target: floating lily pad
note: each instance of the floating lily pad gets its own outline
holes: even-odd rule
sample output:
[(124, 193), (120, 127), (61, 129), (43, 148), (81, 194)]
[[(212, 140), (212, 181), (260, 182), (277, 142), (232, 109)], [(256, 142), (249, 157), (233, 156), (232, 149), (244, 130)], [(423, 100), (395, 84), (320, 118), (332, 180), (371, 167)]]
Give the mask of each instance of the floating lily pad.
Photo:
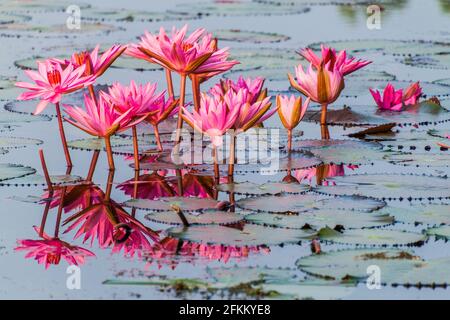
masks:
[(31, 17), (26, 15), (9, 13), (5, 12), (1, 12), (0, 15), (0, 25), (5, 24), (21, 23), (24, 22), (31, 20)]
[(397, 165), (409, 166), (420, 167), (428, 167), (439, 168), (446, 167), (450, 166), (450, 153), (446, 154), (438, 154), (422, 153), (424, 154), (416, 153), (395, 153), (393, 154), (386, 154), (383, 158), (390, 163)]
[(444, 204), (427, 204), (425, 205), (418, 205), (403, 207), (397, 207), (387, 206), (378, 211), (379, 214), (387, 214), (395, 217), (395, 220), (401, 222), (405, 223), (418, 224), (422, 224), (432, 226), (437, 226), (442, 224), (446, 224), (450, 225), (450, 205)]
[(441, 239), (450, 240), (450, 226), (444, 225), (446, 226), (442, 226), (434, 228), (433, 228), (426, 230), (426, 233), (429, 235), (434, 236), (438, 239)]
[(377, 212), (370, 213), (347, 210), (320, 209), (322, 210), (314, 210), (298, 214), (293, 214), (289, 215), (285, 214), (263, 213), (258, 213), (245, 216), (246, 221), (260, 225), (282, 228), (295, 229), (302, 229), (307, 225), (316, 230), (327, 227), (334, 228), (337, 226), (342, 226), (346, 229), (348, 229), (379, 227), (391, 224), (394, 222), (394, 217), (387, 214), (381, 214)]
[(289, 195), (256, 197), (241, 199), (236, 202), (237, 206), (245, 210), (274, 213), (299, 213), (311, 211), (315, 209), (341, 209), (363, 211), (371, 211), (381, 208), (386, 204), (382, 201), (370, 198), (354, 196), (329, 198), (314, 194), (303, 194), (301, 195)]
[(9, 179), (19, 178), (34, 174), (36, 170), (30, 167), (14, 164), (7, 164), (3, 163), (1, 164), (0, 165), (0, 181), (11, 180)]
[(448, 188), (449, 180), (443, 177), (421, 175), (405, 174), (387, 174), (357, 174), (330, 178), (329, 181), (333, 181), (336, 185), (318, 186), (314, 189), (321, 193), (333, 195), (357, 195), (376, 198), (384, 200), (395, 200), (406, 199), (410, 201), (414, 200), (439, 199), (450, 198), (450, 192)]
[(83, 14), (81, 18), (88, 21), (105, 21), (128, 22), (153, 22), (171, 20), (180, 20), (191, 19), (197, 17), (193, 14), (187, 13), (163, 12), (159, 12), (139, 11), (119, 9), (110, 9), (88, 8), (90, 9), (83, 10)]
[(217, 39), (227, 41), (239, 42), (262, 43), (270, 43), (281, 42), (286, 41), (290, 39), (290, 37), (283, 35), (275, 33), (258, 32), (250, 31), (246, 31), (238, 29), (225, 29), (223, 30), (218, 30), (214, 31), (214, 35)]
[[(47, 184), (44, 176), (37, 174), (32, 174), (12, 179), (2, 182), (0, 182), (0, 186), (46, 186)], [(50, 178), (53, 186), (68, 186), (80, 184), (84, 183), (83, 178), (73, 175), (51, 175)]]
[[(363, 52), (365, 53), (370, 52), (385, 53), (395, 55), (403, 55), (410, 56), (426, 54), (433, 54), (450, 52), (450, 44), (441, 42), (421, 41), (388, 40), (380, 40), (368, 39), (366, 40), (354, 40), (332, 41), (327, 42), (326, 45), (330, 46), (338, 50), (346, 50), (351, 53), (355, 54)], [(315, 43), (308, 46), (314, 50), (319, 50), (322, 43)]]
[[(241, 213), (227, 212), (212, 209), (200, 212), (190, 213), (185, 214), (186, 219), (190, 225), (206, 225), (213, 224), (224, 225), (233, 224), (243, 220), (244, 216)], [(161, 223), (176, 225), (183, 225), (177, 213), (173, 211), (164, 211), (152, 213), (145, 215), (146, 219), (154, 222)]]
[(26, 114), (15, 113), (11, 112), (0, 112), (0, 124), (7, 124), (7, 125), (19, 123), (27, 123), (41, 121), (49, 121), (52, 119), (51, 118), (45, 115), (38, 115), (34, 116)]
[(448, 53), (443, 53), (431, 55), (420, 55), (404, 57), (400, 62), (406, 65), (423, 68), (438, 69), (449, 69), (450, 61), (450, 53), (446, 52)]
[(365, 282), (370, 275), (367, 271), (370, 266), (377, 266), (380, 270), (382, 275), (380, 281), (384, 284), (398, 283), (402, 279), (404, 274), (424, 267), (427, 263), (420, 258), (414, 255), (410, 252), (397, 249), (358, 249), (354, 250), (347, 250), (323, 253), (318, 255), (313, 255), (301, 258), (296, 263), (297, 267), (309, 274), (320, 277), (340, 281), (346, 281), (351, 280), (361, 282)]
[(242, 230), (235, 228), (215, 225), (199, 226), (181, 227), (171, 228), (167, 230), (168, 234), (172, 237), (191, 242), (207, 244), (220, 244), (230, 246), (236, 246), (241, 247), (245, 246), (266, 245), (268, 246), (291, 243), (298, 243), (299, 241), (307, 239), (311, 236), (312, 232), (308, 230), (299, 230), (287, 229), (280, 233), (277, 229), (250, 224), (246, 224)]
[[(104, 139), (95, 137), (93, 138), (88, 138), (68, 141), (68, 147), (74, 149), (89, 151), (101, 150), (105, 150)], [(116, 136), (112, 136), (110, 140), (111, 140), (111, 144), (112, 148), (125, 145), (132, 145), (132, 141), (129, 137)]]
[(15, 86), (15, 82), (17, 81), (15, 77), (1, 77), (0, 75), (0, 100), (12, 100), (17, 98), (21, 91), (22, 90)]
[(232, 72), (260, 69), (277, 69), (284, 73), (287, 78), (287, 71), (292, 71), (293, 67), (294, 66), (304, 59), (293, 50), (291, 49), (281, 50), (274, 48), (258, 48), (235, 48), (232, 52), (230, 58), (238, 61), (241, 63), (233, 67)]
[[(66, 1), (43, 0), (37, 1), (30, 1), (14, 0), (4, 2), (0, 5), (0, 9), (11, 12), (41, 13), (56, 12), (64, 12), (68, 6), (69, 6), (73, 3)], [(81, 9), (85, 9), (91, 6), (87, 3), (81, 3), (81, 2), (76, 5)]]
[(170, 10), (167, 12), (184, 13), (193, 13), (199, 16), (243, 16), (266, 15), (281, 15), (305, 13), (309, 11), (309, 8), (303, 5), (287, 6), (281, 6), (274, 4), (263, 4), (250, 1), (241, 1), (237, 2), (233, 1), (229, 2), (192, 2), (179, 4), (176, 9)]
[(216, 187), (218, 191), (246, 195), (275, 195), (283, 193), (287, 193), (298, 194), (303, 193), (310, 190), (310, 187), (307, 185), (294, 183), (274, 182), (270, 182), (262, 184), (258, 184), (250, 182), (243, 182), (241, 183), (221, 184)]
[(0, 148), (5, 149), (13, 149), (26, 147), (27, 146), (40, 145), (44, 142), (42, 140), (29, 138), (17, 137), (13, 137), (3, 136), (5, 137), (0, 137)]
[(448, 86), (450, 86), (450, 78), (446, 78), (448, 79), (442, 79), (434, 81), (432, 82)]
[(427, 236), (423, 234), (403, 231), (396, 230), (376, 229), (359, 229), (345, 230), (342, 232), (327, 227), (319, 230), (317, 236), (320, 240), (329, 241), (335, 243), (348, 245), (365, 246), (371, 247), (372, 246), (394, 246), (417, 245), (422, 244), (427, 238)]
[(218, 205), (218, 201), (211, 199), (206, 198), (184, 197), (165, 197), (157, 200), (139, 199), (131, 199), (123, 203), (125, 207), (127, 207), (150, 211), (167, 211), (172, 210), (172, 206), (178, 207), (184, 212), (196, 211), (208, 209), (213, 209)]

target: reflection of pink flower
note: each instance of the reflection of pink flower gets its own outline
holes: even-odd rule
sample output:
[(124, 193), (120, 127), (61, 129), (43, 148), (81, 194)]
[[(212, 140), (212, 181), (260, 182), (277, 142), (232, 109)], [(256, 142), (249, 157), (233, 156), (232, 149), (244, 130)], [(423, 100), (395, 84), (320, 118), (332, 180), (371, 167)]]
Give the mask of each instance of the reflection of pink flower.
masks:
[(76, 67), (70, 63), (63, 71), (61, 65), (48, 61), (42, 62), (38, 61), (38, 71), (26, 70), (24, 73), (36, 83), (32, 84), (25, 82), (18, 82), (14, 85), (18, 87), (30, 90), (21, 94), (17, 99), (20, 100), (29, 100), (37, 98), (41, 100), (38, 104), (33, 114), (39, 114), (44, 110), (48, 103), (59, 103), (63, 95), (73, 92), (89, 85), (95, 81), (95, 77), (91, 76), (84, 76), (85, 66)]
[(152, 200), (157, 199), (163, 197), (170, 197), (175, 196), (175, 192), (173, 188), (169, 183), (169, 179), (159, 175), (159, 174), (155, 172), (151, 174), (144, 174), (139, 176), (138, 181), (131, 179), (123, 182), (116, 187), (125, 192), (125, 194), (130, 196), (134, 196), (134, 190), (137, 183), (137, 191), (136, 198), (143, 199), (148, 199)]
[[(96, 204), (101, 202), (104, 196), (103, 192), (98, 186), (91, 184), (82, 184), (78, 185), (61, 187), (56, 187), (51, 197), (51, 201), (50, 208), (54, 208), (59, 206), (61, 200), (63, 189), (65, 189), (63, 208), (66, 213), (76, 209), (82, 210), (93, 204)], [(40, 198), (47, 199), (51, 195), (47, 192)]]
[(321, 64), (328, 65), (329, 70), (338, 69), (345, 76), (371, 63), (371, 61), (357, 60), (354, 58), (347, 58), (347, 54), (345, 50), (340, 51), (337, 54), (335, 49), (331, 48), (321, 45), (321, 52), (322, 56), (319, 58), (311, 49), (307, 48), (300, 51), (300, 55), (301, 55), (307, 60), (317, 69), (319, 68)]
[[(72, 223), (65, 232), (66, 233), (78, 229), (74, 237), (76, 239), (84, 235), (83, 242), (90, 240), (91, 246), (96, 238), (101, 248), (113, 246), (113, 252), (119, 252), (123, 249), (124, 255), (133, 257), (137, 253), (140, 257), (143, 250), (147, 250), (152, 247), (148, 239), (154, 240), (158, 240), (158, 234), (146, 227), (136, 219), (131, 216), (121, 207), (116, 203), (111, 200), (95, 204), (73, 215), (66, 220), (63, 224)], [(119, 224), (127, 224), (132, 230), (130, 235), (126, 241), (120, 243), (114, 240), (114, 235), (117, 231), (115, 225), (112, 221), (113, 216)]]
[(380, 110), (402, 111), (403, 107), (407, 105), (412, 105), (417, 104), (422, 93), (422, 89), (420, 86), (419, 82), (417, 82), (412, 84), (405, 89), (394, 90), (396, 89), (389, 82), (383, 91), (383, 97), (381, 97), (381, 93), (377, 90), (369, 89), (377, 105)]
[[(57, 238), (52, 238), (44, 232), (43, 235), (43, 239), (39, 240), (18, 240), (18, 247), (15, 248), (16, 251), (29, 251), (24, 258), (34, 258), (40, 264), (44, 264), (46, 269), (52, 264), (57, 265), (60, 263), (61, 257), (71, 265), (80, 265), (84, 263), (86, 257), (92, 257), (96, 255), (88, 250), (77, 246), (73, 246)], [(34, 227), (38, 235), (40, 231), (38, 227)]]
[(195, 262), (194, 257), (202, 257), (212, 261), (221, 261), (226, 263), (231, 259), (238, 259), (247, 258), (252, 253), (269, 253), (270, 249), (265, 246), (247, 246), (239, 247), (235, 246), (213, 245), (202, 244), (183, 241), (173, 238), (165, 238), (156, 244), (151, 251), (147, 252), (147, 259), (150, 263), (155, 261), (159, 267), (165, 264), (175, 268), (177, 261), (176, 257), (183, 257), (189, 260), (192, 258), (192, 262)]
[[(295, 170), (294, 175), (298, 181), (307, 180), (311, 183), (312, 179), (320, 174), (320, 177), (317, 177), (324, 181), (322, 181), (323, 185), (328, 185), (331, 183), (325, 179), (330, 178), (338, 176), (345, 176), (345, 165), (338, 165), (330, 164), (328, 165), (324, 165), (316, 168), (312, 168), (303, 170)], [(356, 165), (347, 165), (346, 168), (353, 170), (359, 167)], [(335, 185), (335, 182), (331, 182), (332, 185)]]

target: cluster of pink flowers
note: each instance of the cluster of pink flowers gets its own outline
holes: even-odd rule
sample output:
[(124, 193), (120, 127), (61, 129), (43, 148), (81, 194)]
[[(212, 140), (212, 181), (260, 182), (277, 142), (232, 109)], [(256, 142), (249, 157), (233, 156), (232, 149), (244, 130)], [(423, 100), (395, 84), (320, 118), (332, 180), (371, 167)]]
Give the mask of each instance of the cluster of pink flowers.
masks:
[(392, 84), (387, 84), (383, 92), (383, 97), (378, 90), (369, 89), (374, 99), (380, 110), (401, 111), (408, 105), (414, 105), (418, 103), (419, 99), (422, 94), (422, 89), (418, 81), (409, 86), (405, 89), (396, 90)]

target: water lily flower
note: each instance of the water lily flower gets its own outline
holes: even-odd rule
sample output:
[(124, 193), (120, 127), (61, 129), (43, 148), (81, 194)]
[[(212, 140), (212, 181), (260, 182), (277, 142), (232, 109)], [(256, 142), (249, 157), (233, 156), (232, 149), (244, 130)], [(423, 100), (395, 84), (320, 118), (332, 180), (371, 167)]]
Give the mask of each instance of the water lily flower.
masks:
[(276, 99), (277, 107), (279, 116), (281, 121), (283, 125), (288, 131), (288, 150), (291, 151), (292, 139), (292, 131), (300, 122), (303, 118), (305, 114), (310, 102), (310, 98), (307, 98), (302, 105), (302, 97), (295, 98), (295, 95), (288, 96), (278, 95)]
[(416, 82), (407, 87), (405, 90), (401, 89), (396, 90), (392, 84), (388, 83), (383, 91), (383, 97), (381, 97), (381, 93), (377, 90), (369, 89), (376, 103), (380, 110), (401, 111), (407, 105), (413, 105), (417, 103), (422, 92), (419, 82)]
[(347, 165), (345, 166), (343, 165), (327, 164), (314, 168), (299, 170), (295, 170), (294, 174), (298, 181), (308, 180), (310, 184), (312, 180), (315, 176), (318, 185), (321, 184), (326, 186), (331, 185), (335, 185), (335, 182), (330, 182), (325, 179), (345, 175), (345, 167), (349, 169), (354, 170), (359, 167), (356, 165)]
[(28, 251), (25, 257), (28, 258), (34, 258), (39, 264), (43, 264), (47, 270), (50, 265), (58, 265), (63, 257), (70, 265), (74, 265), (78, 266), (84, 264), (86, 257), (95, 257), (95, 254), (88, 250), (78, 246), (74, 246), (58, 238), (54, 238), (43, 232), (42, 233), (38, 227), (34, 227), (34, 228), (38, 234), (42, 234), (43, 239), (37, 240), (28, 239), (26, 240), (18, 240), (18, 247), (15, 248), (16, 251)]
[[(148, 199), (152, 200), (164, 197), (172, 197), (176, 195), (176, 192), (171, 184), (171, 179), (161, 175), (157, 172), (152, 172), (154, 173), (141, 175), (136, 179), (130, 179), (118, 185), (117, 188), (123, 191), (127, 195), (141, 199)], [(135, 188), (137, 183), (137, 191)]]
[(42, 112), (50, 102), (55, 104), (60, 135), (68, 168), (72, 166), (72, 162), (70, 156), (67, 145), (61, 113), (59, 104), (63, 95), (70, 93), (90, 85), (95, 81), (95, 76), (85, 76), (85, 66), (76, 67), (72, 64), (68, 64), (63, 71), (61, 65), (48, 60), (43, 62), (38, 61), (38, 71), (26, 70), (25, 72), (28, 77), (32, 79), (35, 83), (33, 84), (25, 82), (16, 82), (16, 87), (24, 88), (30, 90), (21, 94), (17, 99), (20, 100), (29, 100), (39, 98), (40, 100), (33, 114), (38, 114)]
[(327, 66), (328, 70), (332, 71), (335, 69), (339, 70), (343, 76), (345, 76), (358, 70), (373, 62), (352, 58), (347, 58), (346, 50), (339, 51), (337, 54), (335, 49), (321, 45), (321, 57), (318, 57), (311, 49), (307, 48), (303, 49), (298, 53), (301, 55), (313, 65), (318, 70), (322, 64)]
[(252, 104), (263, 99), (267, 97), (267, 89), (263, 89), (265, 79), (261, 77), (257, 77), (253, 79), (249, 78), (245, 79), (245, 78), (241, 76), (235, 82), (230, 79), (222, 80), (217, 84), (210, 89), (210, 93), (220, 95), (225, 95), (230, 89), (237, 93), (240, 89), (244, 89), (248, 92), (249, 98), (249, 102)]
[(95, 102), (92, 98), (87, 95), (84, 96), (84, 102), (86, 111), (79, 107), (66, 105), (65, 111), (71, 118), (65, 120), (80, 129), (91, 135), (104, 138), (108, 157), (108, 162), (111, 170), (114, 170), (114, 164), (110, 140), (110, 137), (117, 132), (120, 132), (128, 129), (143, 121), (146, 115), (136, 118), (132, 108), (121, 114), (116, 111), (104, 92), (100, 92), (98, 103)]

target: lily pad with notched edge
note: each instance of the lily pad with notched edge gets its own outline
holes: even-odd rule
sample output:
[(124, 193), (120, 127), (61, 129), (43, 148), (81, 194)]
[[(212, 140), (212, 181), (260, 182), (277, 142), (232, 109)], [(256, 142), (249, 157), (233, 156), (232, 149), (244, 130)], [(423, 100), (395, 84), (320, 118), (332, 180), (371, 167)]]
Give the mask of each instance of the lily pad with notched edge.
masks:
[(381, 246), (396, 246), (417, 245), (422, 244), (427, 240), (427, 236), (423, 234), (403, 231), (395, 230), (389, 230), (377, 228), (375, 229), (361, 229), (343, 230), (342, 232), (326, 227), (318, 231), (317, 236), (321, 240), (339, 244), (360, 246), (364, 247)]
[[(220, 210), (211, 209), (209, 210), (205, 210), (200, 212), (186, 213), (185, 216), (187, 220), (190, 225), (207, 225), (212, 224), (225, 225), (234, 224), (238, 222), (243, 220), (244, 216), (240, 213), (220, 211)], [(156, 212), (149, 214), (145, 216), (146, 219), (154, 222), (167, 224), (178, 225), (182, 225), (182, 222), (176, 212), (172, 210), (173, 211), (166, 211)]]
[(172, 237), (182, 240), (191, 242), (207, 244), (218, 244), (230, 246), (236, 246), (240, 247), (247, 246), (264, 245), (268, 246), (275, 245), (293, 243), (297, 243), (303, 240), (309, 239), (313, 233), (311, 230), (299, 230), (287, 229), (282, 232), (274, 228), (270, 228), (247, 223), (242, 230), (234, 228), (216, 225), (199, 226), (181, 227), (171, 228), (167, 230), (168, 234)]
[(221, 184), (216, 187), (218, 191), (246, 195), (275, 195), (283, 193), (287, 193), (298, 194), (303, 193), (310, 190), (310, 187), (307, 185), (295, 183), (273, 182), (269, 182), (262, 184), (258, 184), (250, 182), (243, 182), (241, 183)]
[(172, 210), (172, 206), (176, 206), (180, 208), (183, 212), (188, 212), (209, 209), (214, 209), (219, 202), (215, 200), (211, 199), (204, 198), (186, 197), (165, 197), (157, 200), (139, 199), (131, 199), (123, 203), (124, 206), (127, 207), (151, 211), (167, 211)]
[(242, 209), (259, 212), (280, 213), (296, 213), (309, 212), (315, 209), (336, 209), (364, 211), (372, 211), (383, 207), (385, 204), (384, 202), (376, 199), (356, 196), (344, 197), (324, 197), (317, 194), (303, 194), (301, 195), (292, 195), (270, 196), (252, 197), (238, 200), (235, 205)]
[(35, 169), (30, 167), (14, 164), (7, 164), (4, 163), (0, 164), (0, 181), (11, 180), (9, 179), (19, 178), (34, 174), (36, 171)]
[(370, 213), (347, 210), (319, 209), (321, 210), (314, 210), (297, 214), (285, 214), (263, 213), (258, 213), (245, 216), (245, 220), (251, 223), (272, 227), (294, 229), (301, 229), (308, 225), (317, 230), (326, 227), (334, 228), (338, 226), (342, 226), (346, 229), (352, 229), (378, 227), (385, 226), (394, 223), (394, 217), (387, 214), (381, 214), (377, 212)]
[(422, 224), (430, 226), (438, 226), (442, 224), (450, 225), (450, 205), (446, 204), (422, 204), (418, 205), (403, 207), (399, 207), (387, 206), (376, 212), (382, 214), (387, 214), (395, 217), (396, 221), (404, 223), (418, 224)]
[(449, 179), (444, 177), (408, 174), (385, 174), (358, 174), (329, 178), (328, 180), (334, 182), (336, 185), (320, 186), (315, 187), (314, 190), (329, 195), (357, 195), (376, 198), (384, 200), (395, 200), (406, 199), (410, 201), (415, 200), (427, 200), (450, 198), (450, 190), (448, 189)]

